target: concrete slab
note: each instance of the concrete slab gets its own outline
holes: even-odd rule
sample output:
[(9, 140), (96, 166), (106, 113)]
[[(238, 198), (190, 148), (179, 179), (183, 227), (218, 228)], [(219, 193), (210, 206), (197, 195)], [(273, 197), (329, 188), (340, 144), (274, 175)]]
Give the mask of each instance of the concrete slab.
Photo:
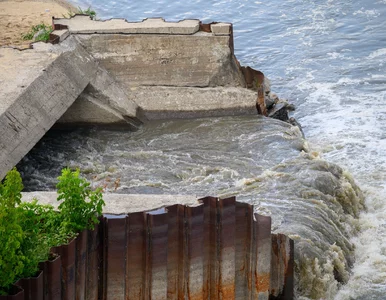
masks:
[(257, 114), (256, 106), (257, 94), (256, 92), (244, 88), (230, 87), (202, 88), (166, 87), (137, 87), (128, 91), (129, 98), (134, 100), (144, 112), (145, 116), (150, 120), (165, 119), (191, 118), (236, 115), (248, 115)]
[(215, 24), (211, 24), (211, 30), (214, 35), (230, 35), (231, 33), (232, 28), (232, 24), (230, 23), (217, 23)]
[[(72, 104), (96, 74), (98, 67), (93, 58), (79, 45), (68, 39), (59, 46), (43, 46), (41, 50), (28, 50), (9, 53), (5, 60), (0, 63), (6, 68), (7, 72), (1, 72), (0, 99), (0, 126), (1, 130), (0, 147), (0, 180), (4, 177), (7, 171), (19, 162), (57, 120)], [(16, 59), (10, 62), (9, 57)]]
[[(106, 204), (103, 209), (103, 213), (110, 214), (123, 214), (144, 211), (149, 211), (176, 204), (181, 204), (191, 206), (196, 206), (200, 204), (195, 196), (189, 195), (160, 195), (138, 194), (104, 194), (103, 198)], [(28, 193), (22, 193), (22, 201), (29, 202), (36, 198), (40, 204), (50, 204), (57, 208), (60, 203), (57, 200), (57, 192), (30, 192)]]
[(152, 86), (206, 87), (211, 86), (245, 86), (245, 81), (230, 47), (230, 36), (213, 36), (210, 32), (205, 34), (184, 36), (180, 35), (129, 35), (107, 34), (79, 35), (75, 36), (85, 48), (100, 62), (101, 66), (114, 76), (123, 87), (143, 85)]
[[(53, 44), (59, 43), (65, 40), (70, 34), (69, 30), (65, 29), (61, 29), (63, 30), (55, 30), (51, 33), (50, 40)], [(55, 39), (53, 40), (51, 40), (51, 36), (55, 36)]]
[(99, 33), (105, 34), (106, 33), (141, 34), (159, 34), (182, 35), (188, 35), (193, 34), (199, 30), (199, 20), (185, 20), (177, 22), (167, 22), (161, 18), (152, 18), (146, 19), (141, 22), (128, 22), (124, 19), (112, 19), (104, 21), (96, 21), (85, 15), (76, 15), (70, 19), (65, 18), (55, 19), (53, 21), (55, 25), (61, 25), (68, 26), (69, 31), (72, 33), (82, 34)]
[(106, 70), (99, 68), (95, 77), (91, 79), (90, 83), (74, 103), (57, 122), (58, 127), (72, 127), (92, 125), (127, 127), (131, 129), (137, 129), (139, 125), (143, 123), (146, 119), (142, 116), (138, 106), (133, 100), (129, 100), (123, 89), (119, 85)]

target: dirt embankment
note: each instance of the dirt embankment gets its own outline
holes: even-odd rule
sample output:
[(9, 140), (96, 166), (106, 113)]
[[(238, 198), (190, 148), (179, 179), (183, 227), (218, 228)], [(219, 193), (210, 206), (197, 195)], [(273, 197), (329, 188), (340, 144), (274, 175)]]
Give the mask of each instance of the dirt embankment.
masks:
[(59, 0), (42, 0), (38, 1), (24, 0), (16, 0), (8, 1), (0, 0), (0, 46), (18, 47), (19, 49), (28, 48), (31, 41), (25, 41), (22, 39), (22, 35), (28, 32), (32, 26), (37, 25), (43, 22), (47, 25), (51, 25), (53, 16), (58, 17), (62, 17), (63, 15), (67, 15), (70, 10), (75, 11), (75, 8), (70, 4), (65, 1)]

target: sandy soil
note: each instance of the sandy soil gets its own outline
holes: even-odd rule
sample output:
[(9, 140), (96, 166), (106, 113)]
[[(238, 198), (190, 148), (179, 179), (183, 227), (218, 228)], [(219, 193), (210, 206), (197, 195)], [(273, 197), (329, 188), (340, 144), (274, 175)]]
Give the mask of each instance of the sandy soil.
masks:
[(29, 31), (32, 26), (43, 22), (48, 25), (51, 25), (52, 21), (52, 16), (59, 17), (68, 14), (69, 10), (76, 10), (68, 3), (61, 0), (42, 0), (38, 1), (18, 0), (8, 1), (0, 0), (0, 47), (5, 46), (16, 47), (20, 49), (28, 48), (31, 41), (23, 41), (21, 36)]

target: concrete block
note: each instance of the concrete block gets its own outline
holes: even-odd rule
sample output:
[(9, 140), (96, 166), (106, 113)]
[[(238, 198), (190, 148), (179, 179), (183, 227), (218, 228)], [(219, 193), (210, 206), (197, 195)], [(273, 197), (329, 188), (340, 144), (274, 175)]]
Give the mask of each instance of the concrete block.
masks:
[(65, 29), (61, 29), (63, 30), (54, 30), (50, 35), (50, 42), (54, 44), (60, 43), (61, 42), (65, 40), (70, 34), (69, 30)]
[(71, 127), (93, 125), (128, 127), (135, 130), (145, 119), (141, 114), (137, 105), (134, 101), (128, 99), (126, 94), (116, 81), (110, 75), (106, 70), (99, 68), (95, 78), (91, 79), (90, 83), (74, 103), (57, 122), (57, 127)]
[(214, 35), (230, 35), (231, 33), (232, 28), (232, 24), (230, 23), (217, 23), (215, 24), (211, 24), (211, 30)]
[(53, 22), (56, 27), (60, 28), (66, 25), (71, 33), (84, 34), (104, 33), (103, 34), (109, 33), (138, 34), (157, 34), (180, 35), (189, 35), (193, 34), (199, 30), (199, 20), (185, 20), (177, 22), (165, 22), (165, 20), (161, 18), (152, 18), (146, 19), (141, 22), (128, 22), (124, 19), (112, 19), (104, 21), (96, 21), (85, 15), (76, 15), (73, 17), (68, 19), (66, 18), (54, 19)]
[(191, 35), (187, 36), (175, 35), (125, 35), (109, 34), (77, 35), (77, 38), (94, 57), (100, 61), (100, 65), (116, 78), (123, 87), (144, 85), (205, 87), (210, 86), (245, 86), (244, 78), (240, 70), (229, 46), (230, 36), (214, 36), (206, 32), (204, 35)]
[(138, 87), (127, 91), (130, 99), (134, 99), (140, 108), (144, 111), (145, 115), (149, 120), (162, 119), (195, 118), (202, 117), (257, 114), (256, 105), (257, 93), (248, 89), (232, 87), (201, 88), (167, 87)]
[(2, 83), (0, 89), (1, 100), (0, 111), (0, 126), (2, 133), (0, 140), (0, 179), (4, 177), (8, 170), (18, 163), (22, 158), (41, 138), (56, 121), (71, 105), (88, 84), (90, 79), (94, 77), (97, 71), (97, 66), (93, 58), (81, 46), (69, 43), (60, 47), (51, 46), (50, 51), (35, 52), (35, 50), (17, 51), (11, 55), (16, 59), (5, 68), (10, 70), (10, 74), (0, 73)]

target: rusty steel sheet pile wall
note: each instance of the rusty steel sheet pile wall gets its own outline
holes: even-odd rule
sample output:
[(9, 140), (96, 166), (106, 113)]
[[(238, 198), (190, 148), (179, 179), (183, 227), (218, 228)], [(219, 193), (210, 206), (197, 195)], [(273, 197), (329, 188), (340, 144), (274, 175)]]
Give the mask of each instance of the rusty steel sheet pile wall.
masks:
[(107, 299), (169, 299), (173, 300), (186, 299), (192, 300), (199, 299), (293, 299), (294, 242), (283, 234), (271, 234), (271, 217), (254, 214), (253, 206), (246, 203), (237, 202), (235, 197), (220, 199), (213, 197), (199, 199), (198, 206), (175, 205), (148, 212), (139, 212), (122, 215), (105, 215), (93, 231), (85, 230), (67, 245), (53, 248), (54, 258), (40, 265), (41, 271), (37, 277), (19, 280), (15, 285), (15, 289), (20, 288), (19, 293), (2, 299), (44, 300)]

